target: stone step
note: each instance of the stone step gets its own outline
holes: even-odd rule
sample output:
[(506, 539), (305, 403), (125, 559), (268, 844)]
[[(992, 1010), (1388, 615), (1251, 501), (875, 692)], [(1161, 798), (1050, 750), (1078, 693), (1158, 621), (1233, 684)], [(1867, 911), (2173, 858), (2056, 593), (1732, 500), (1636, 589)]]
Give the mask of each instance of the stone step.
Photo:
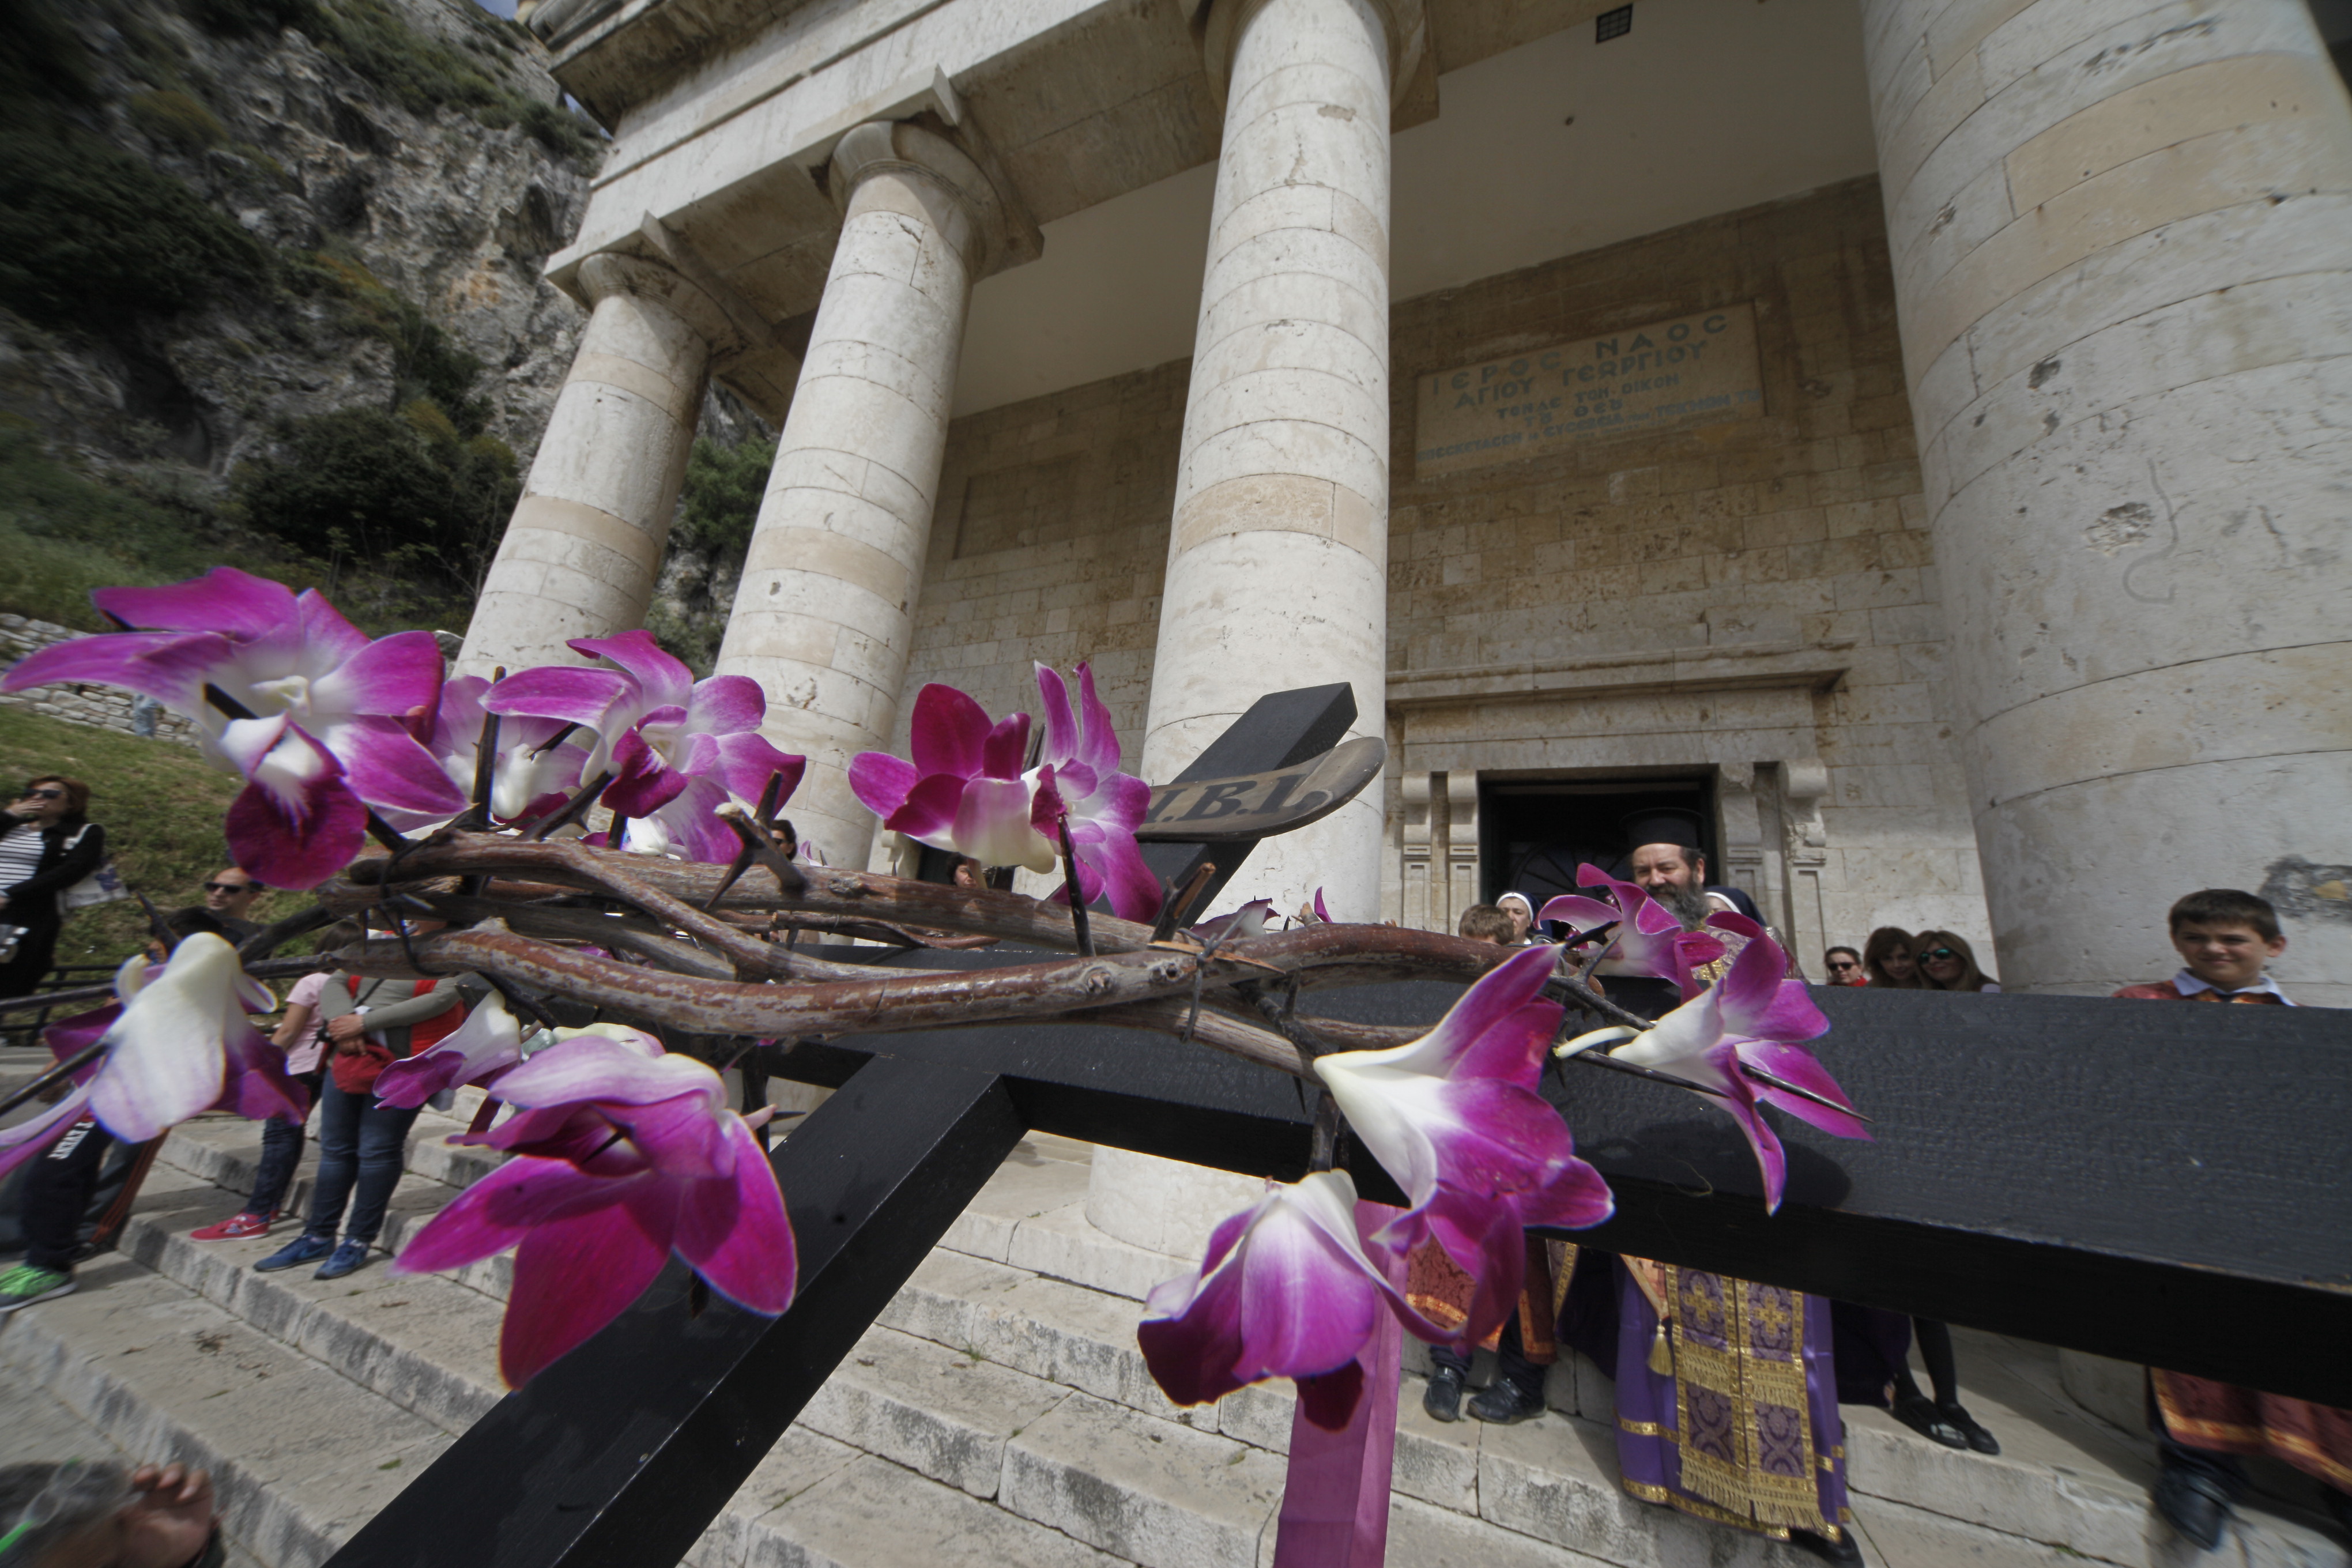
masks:
[[(1225, 1463), (1286, 1453), (1291, 1410), (1286, 1386), (1247, 1389), (1215, 1406), (1179, 1411), (1158, 1394), (1135, 1346), (1135, 1300), (1014, 1265), (1041, 1232), (1074, 1237), (1080, 1249), (1111, 1253), (1121, 1247), (1084, 1226), (1082, 1199), (1038, 1207), (1083, 1189), (1086, 1165), (1043, 1143), (1024, 1145), (884, 1312), (874, 1333), (804, 1415), (803, 1425), (983, 1499), (1027, 1466), (1027, 1497), (1041, 1497), (1036, 1458), (1020, 1459), (1017, 1434), (1054, 1428), (1066, 1389), (1169, 1429), (1228, 1440)], [(1965, 1398), (2007, 1448), (1999, 1458), (1943, 1449), (1874, 1410), (1846, 1407), (1856, 1510), (1867, 1520), (1885, 1511), (1895, 1559), (1973, 1549), (1971, 1530), (2029, 1553), (2048, 1546), (2130, 1568), (2170, 1568), (2178, 1544), (2147, 1505), (2150, 1446), (2087, 1415), (2063, 1393), (2054, 1352), (1958, 1330)], [(1597, 1368), (1570, 1356), (1550, 1373), (1551, 1415), (1517, 1428), (1432, 1423), (1419, 1409), (1420, 1380), (1408, 1379), (1400, 1420), (1395, 1483), (1401, 1497), (1599, 1560), (1642, 1568), (1699, 1550), (1711, 1562), (1781, 1562), (1763, 1542), (1693, 1523), (1627, 1499), (1614, 1481), (1612, 1385)], [(430, 1329), (441, 1310), (407, 1316), (384, 1303), (425, 1299), (353, 1283), (391, 1279), (373, 1268), (343, 1282), (347, 1295), (245, 1267), (286, 1237), (237, 1245), (187, 1242), (187, 1219), (134, 1221), (133, 1252), (446, 1430), (458, 1430), (497, 1397), (492, 1328), (510, 1260), (489, 1259), (457, 1278), (397, 1282), (448, 1294), (447, 1316), (477, 1324), (444, 1339)], [(2244, 1510), (2246, 1561), (2295, 1568), (2341, 1568), (2346, 1560), (2312, 1515), (2278, 1498), (2256, 1497)], [(411, 1175), (397, 1194), (384, 1239), (396, 1248), (455, 1189)], [(169, 1145), (166, 1156), (236, 1174), (246, 1163), (230, 1130), (206, 1131), (194, 1156)], [(1150, 1497), (1130, 1498), (1114, 1476), (1095, 1476), (1089, 1494), (1154, 1517)], [(1177, 1266), (1160, 1255), (1129, 1247), (1157, 1279)], [(985, 1384), (1005, 1407), (943, 1395)], [(1079, 1537), (1114, 1552), (1127, 1537), (1100, 1529)], [(1231, 1531), (1202, 1525), (1221, 1553), (1234, 1548)], [(235, 1205), (223, 1193), (205, 1219)]]
[(359, 1387), (334, 1371), (126, 1257), (110, 1254), (80, 1268), (77, 1293), (12, 1313), (0, 1327), (0, 1353), (12, 1386), (46, 1392), (124, 1451), (144, 1460), (177, 1460), (210, 1469), (226, 1530), (268, 1568), (311, 1568), (432, 1461), (451, 1440), (446, 1432)]

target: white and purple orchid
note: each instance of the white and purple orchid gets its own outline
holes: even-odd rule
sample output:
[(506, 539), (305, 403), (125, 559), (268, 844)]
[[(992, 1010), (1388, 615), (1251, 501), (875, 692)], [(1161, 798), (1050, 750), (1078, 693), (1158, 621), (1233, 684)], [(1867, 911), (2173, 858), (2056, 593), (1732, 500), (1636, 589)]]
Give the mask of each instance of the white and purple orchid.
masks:
[[(571, 727), (562, 721), (533, 716), (502, 718), (498, 732), (488, 807), (492, 824), (521, 823), (554, 811), (582, 782), (589, 750), (566, 733)], [(488, 710), (483, 702), (492, 683), (478, 675), (450, 678), (444, 685), (426, 747), (459, 790), (470, 793), (477, 780), (479, 749)], [(387, 812), (387, 820), (404, 831), (427, 826), (443, 818)]]
[(773, 775), (784, 776), (777, 805), (797, 788), (806, 759), (781, 752), (759, 733), (767, 702), (757, 682), (744, 676), (717, 676), (697, 683), (687, 665), (661, 649), (651, 634), (638, 629), (612, 637), (574, 639), (567, 645), (584, 657), (604, 659), (608, 667), (547, 666), (519, 671), (492, 686), (481, 701), (489, 711), (579, 725), (597, 738), (583, 763), (583, 776), (614, 775), (599, 801), (629, 820), (623, 848), (706, 861), (727, 861), (736, 853), (740, 842), (715, 814), (730, 799), (747, 805), (758, 800)]
[(1295, 1379), (1302, 1410), (1316, 1426), (1333, 1430), (1346, 1426), (1363, 1390), (1363, 1371), (1357, 1357), (1387, 1311), (1424, 1340), (1444, 1336), (1408, 1306), (1394, 1284), (1383, 1244), (1360, 1233), (1356, 1189), (1346, 1172), (1312, 1173), (1293, 1186), (1274, 1186), (1250, 1209), (1223, 1220), (1213, 1232), (1201, 1269), (1152, 1289), (1137, 1335), (1154, 1380), (1171, 1402), (1186, 1405), (1210, 1402), (1266, 1377)]
[(500, 996), (494, 993), (472, 1009), (460, 1026), (425, 1051), (387, 1064), (374, 1084), (374, 1094), (382, 1103), (398, 1109), (417, 1109), (445, 1090), (469, 1084), (492, 1082), (522, 1062), (527, 1036)]
[(309, 1093), (283, 1072), (283, 1058), (252, 1025), (247, 1016), (277, 1005), (268, 990), (245, 974), (233, 948), (216, 934), (198, 933), (182, 940), (165, 965), (134, 955), (117, 971), (115, 1004), (50, 1026), (45, 1035), (57, 1059), (66, 1061), (97, 1041), (107, 1045), (107, 1055), (78, 1075), (78, 1086), (45, 1113), (0, 1132), (0, 1175), (39, 1152), (87, 1113), (123, 1142), (143, 1142), (207, 1110), (227, 1110), (257, 1121), (279, 1113), (299, 1121), (308, 1110)]
[(1572, 894), (1552, 898), (1537, 914), (1538, 923), (1558, 921), (1570, 925), (1581, 937), (1614, 922), (1614, 958), (1622, 973), (1673, 981), (1687, 998), (1698, 991), (1692, 970), (1723, 956), (1724, 943), (1703, 931), (1685, 931), (1677, 919), (1637, 884), (1616, 879), (1589, 863), (1579, 867), (1578, 886), (1606, 888), (1614, 903)]
[[(1785, 1153), (1777, 1135), (1758, 1111), (1759, 1103), (1770, 1103), (1833, 1135), (1868, 1140), (1871, 1132), (1832, 1078), (1801, 1042), (1818, 1037), (1830, 1027), (1802, 982), (1786, 978), (1787, 956), (1769, 936), (1751, 939), (1720, 978), (1644, 1031), (1619, 1026), (1583, 1035), (1559, 1047), (1561, 1055), (1613, 1044), (1612, 1058), (1675, 1076), (1718, 1092), (1706, 1097), (1734, 1117), (1755, 1152), (1763, 1179), (1768, 1211), (1777, 1210), (1785, 1184)], [(1744, 1063), (1848, 1109), (1842, 1110), (1755, 1079), (1739, 1070)]]
[[(67, 681), (110, 684), (146, 695), (196, 721), (210, 757), (249, 781), (226, 816), (226, 835), (236, 863), (271, 886), (306, 889), (341, 869), (361, 849), (369, 807), (441, 817), (463, 808), (465, 797), (411, 731), (434, 712), (441, 686), (442, 658), (432, 633), (406, 632), (371, 641), (312, 590), (297, 595), (282, 585), (222, 566), (197, 579), (163, 587), (108, 587), (91, 595), (101, 611), (139, 630), (78, 638), (37, 651), (9, 670), (0, 691)], [(214, 691), (252, 717), (233, 717), (207, 694)]]
[(1429, 1236), (1480, 1286), (1461, 1341), (1473, 1343), (1500, 1325), (1518, 1296), (1524, 1270), (1523, 1229), (1533, 1226), (1585, 1228), (1610, 1216), (1614, 1202), (1601, 1174), (1574, 1154), (1572, 1138), (1559, 1113), (1536, 1092), (1545, 1053), (1557, 1036), (1563, 1009), (1539, 996), (1556, 961), (1552, 948), (1538, 945), (1507, 959), (1469, 988), (1431, 1033), (1402, 1047), (1323, 1056), (1313, 1065), (1358, 1137), (1405, 1192), (1411, 1206), (1382, 1232), (1385, 1243), (1406, 1251)]
[(728, 1107), (719, 1074), (694, 1058), (666, 1053), (650, 1036), (609, 1026), (569, 1032), (499, 1079), (499, 1096), (520, 1109), (492, 1131), (452, 1139), (507, 1150), (516, 1157), (470, 1186), (431, 1221), (400, 1254), (394, 1269), (413, 1274), (458, 1268), (513, 1246), (519, 1248), (499, 1350), (502, 1376), (517, 1387), (618, 1316), (653, 1281), (675, 1250), (718, 1292), (751, 1311), (775, 1316), (793, 1300), (796, 1270), (793, 1241), (781, 1191), (750, 1123)]
[(1089, 667), (1079, 665), (1080, 703), (1075, 712), (1061, 675), (1043, 664), (1035, 667), (1046, 729), (1036, 766), (1024, 766), (1031, 721), (1024, 712), (992, 722), (979, 703), (955, 688), (931, 682), (919, 691), (910, 721), (909, 762), (883, 752), (861, 752), (849, 763), (848, 775), (853, 793), (893, 831), (934, 847), (968, 855), (988, 866), (1017, 865), (1043, 874), (1058, 863), (1060, 826), (1067, 823), (1081, 898), (1088, 901), (1108, 893), (1113, 911), (1124, 919), (1150, 921), (1159, 909), (1162, 890), (1143, 860), (1134, 835), (1149, 805), (1150, 785), (1118, 770), (1121, 751), (1108, 708), (1098, 700)]

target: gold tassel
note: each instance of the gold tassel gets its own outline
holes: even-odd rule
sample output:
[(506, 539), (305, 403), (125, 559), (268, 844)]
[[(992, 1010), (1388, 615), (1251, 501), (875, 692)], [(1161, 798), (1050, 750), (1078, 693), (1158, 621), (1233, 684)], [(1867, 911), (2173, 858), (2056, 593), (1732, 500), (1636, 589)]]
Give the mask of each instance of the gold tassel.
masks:
[(1664, 1376), (1673, 1375), (1675, 1368), (1669, 1340), (1666, 1321), (1660, 1320), (1649, 1352), (1647, 1365), (1653, 1373)]

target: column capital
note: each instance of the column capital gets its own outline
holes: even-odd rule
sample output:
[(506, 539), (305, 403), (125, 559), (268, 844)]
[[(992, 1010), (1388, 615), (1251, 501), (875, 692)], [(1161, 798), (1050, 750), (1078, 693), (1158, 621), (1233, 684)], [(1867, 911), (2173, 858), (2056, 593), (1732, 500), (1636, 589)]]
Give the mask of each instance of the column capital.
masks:
[[(1387, 36), (1391, 110), (1402, 102), (1419, 72), (1427, 46), (1428, 29), (1423, 0), (1361, 0), (1380, 15)], [(1204, 0), (1193, 12), (1197, 18), (1205, 10), (1205, 21), (1201, 24), (1204, 59), (1213, 96), (1221, 107), (1224, 104), (1235, 47), (1245, 27), (1272, 0)]]
[(572, 281), (592, 308), (614, 295), (628, 295), (664, 302), (701, 336), (715, 355), (739, 352), (748, 346), (746, 336), (722, 303), (698, 284), (663, 260), (608, 250), (590, 256), (580, 264)]
[(946, 199), (940, 205), (926, 204), (926, 215), (950, 238), (976, 279), (1013, 259), (1013, 217), (1010, 205), (982, 165), (948, 138), (911, 121), (870, 121), (854, 127), (835, 145), (828, 170), (826, 189), (845, 217), (859, 190), (877, 176), (898, 174)]

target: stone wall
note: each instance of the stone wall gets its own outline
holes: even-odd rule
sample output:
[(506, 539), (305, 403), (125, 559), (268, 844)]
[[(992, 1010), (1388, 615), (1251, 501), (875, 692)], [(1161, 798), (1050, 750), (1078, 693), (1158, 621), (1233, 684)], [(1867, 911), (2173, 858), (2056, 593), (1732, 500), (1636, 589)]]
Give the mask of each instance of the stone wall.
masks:
[[(1463, 807), (1476, 801), (1455, 774), (1535, 772), (1570, 778), (1713, 770), (1728, 872), (1788, 925), (1810, 968), (1823, 939), (1858, 943), (1874, 924), (1950, 927), (1990, 952), (1963, 774), (1937, 689), (1944, 640), (1904, 376), (1877, 182), (1867, 178), (1402, 303), (1393, 311), (1391, 742), (1402, 759), (1394, 907), (1412, 924), (1444, 925), (1462, 900)], [(1547, 456), (1421, 480), (1413, 472), (1417, 377), (1741, 303), (1754, 307), (1763, 416), (1660, 434), (1585, 437)]]
[[(970, 692), (993, 713), (1036, 710), (1033, 660), (1067, 669), (1089, 659), (1134, 767), (1139, 752), (1158, 622), (1190, 362), (1179, 362), (970, 416), (951, 426), (906, 689), (909, 698), (926, 681), (941, 680)], [(910, 700), (902, 702), (897, 738), (906, 737)]]
[[(39, 687), (16, 694), (0, 694), (0, 704), (23, 707), (44, 716), (134, 734), (131, 693), (114, 687), (76, 683)], [(0, 669), (8, 667), (40, 649), (86, 634), (64, 626), (13, 615), (0, 615)], [(195, 733), (188, 720), (169, 710), (156, 713), (154, 738), (195, 744)]]
[[(1476, 814), (1482, 775), (1604, 780), (1661, 772), (1713, 783), (1728, 877), (1750, 888), (1814, 964), (1824, 940), (1857, 942), (1877, 923), (1956, 929), (1990, 956), (1965, 785), (1936, 689), (1943, 645), (1876, 184), (1866, 179), (1398, 304), (1394, 309), (1389, 720), (1392, 752), (1385, 915), (1440, 929), (1481, 891)], [(995, 713), (1034, 704), (1029, 664), (1092, 658), (1133, 765), (1146, 707), (1190, 362), (1177, 363), (961, 419), (952, 426), (906, 693), (934, 679), (962, 687)], [(1416, 384), (1430, 373), (1741, 302), (1755, 309), (1763, 416), (1675, 432), (1587, 438), (1549, 455), (1423, 479), (1414, 474)], [(1282, 649), (1263, 648), (1266, 683), (1281, 683)]]

